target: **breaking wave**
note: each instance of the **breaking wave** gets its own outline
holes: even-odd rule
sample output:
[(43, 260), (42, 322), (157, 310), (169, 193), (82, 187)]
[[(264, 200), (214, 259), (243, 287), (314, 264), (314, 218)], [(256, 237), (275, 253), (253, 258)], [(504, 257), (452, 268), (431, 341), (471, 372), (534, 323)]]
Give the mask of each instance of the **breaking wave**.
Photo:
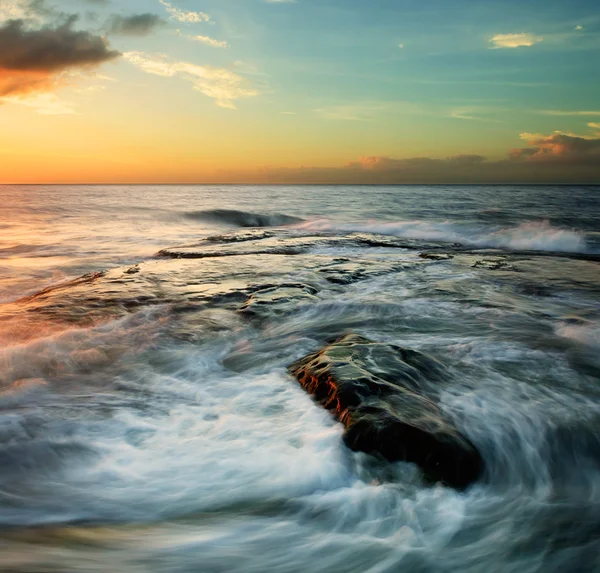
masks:
[(210, 210), (189, 212), (185, 214), (185, 218), (242, 227), (275, 227), (292, 225), (302, 223), (303, 219), (296, 217), (283, 214), (263, 214), (247, 212), (239, 210), (219, 209), (212, 209)]
[(577, 230), (554, 227), (549, 221), (527, 221), (515, 227), (494, 229), (460, 225), (449, 222), (429, 222), (422, 220), (391, 222), (375, 222), (352, 224), (340, 224), (327, 220), (316, 220), (300, 224), (301, 229), (316, 231), (368, 232), (420, 240), (439, 241), (471, 246), (520, 250), (578, 253), (590, 253), (585, 233)]

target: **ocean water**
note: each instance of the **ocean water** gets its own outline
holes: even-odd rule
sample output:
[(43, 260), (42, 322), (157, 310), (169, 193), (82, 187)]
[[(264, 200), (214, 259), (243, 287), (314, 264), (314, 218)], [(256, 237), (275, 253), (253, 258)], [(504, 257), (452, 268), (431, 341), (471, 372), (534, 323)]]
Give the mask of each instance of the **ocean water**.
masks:
[[(390, 573), (395, 572), (600, 572), (600, 187), (502, 186), (301, 187), (0, 186), (0, 570), (14, 572)], [(441, 407), (481, 452), (486, 468), (481, 478), (464, 492), (425, 483), (415, 465), (390, 464), (344, 447), (341, 426), (306, 394), (286, 369), (292, 362), (349, 332), (427, 352), (445, 365), (449, 378), (441, 396)], [(292, 285), (306, 285), (316, 294), (309, 299), (269, 296), (250, 317), (242, 309), (260, 293), (275, 293)]]

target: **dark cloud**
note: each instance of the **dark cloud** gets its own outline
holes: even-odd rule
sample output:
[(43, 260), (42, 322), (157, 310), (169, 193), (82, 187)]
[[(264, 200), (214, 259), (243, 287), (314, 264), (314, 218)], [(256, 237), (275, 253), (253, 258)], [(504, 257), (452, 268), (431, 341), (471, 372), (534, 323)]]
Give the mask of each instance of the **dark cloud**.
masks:
[(36, 30), (27, 30), (22, 20), (12, 20), (0, 28), (0, 69), (25, 71), (32, 70), (53, 72), (71, 67), (77, 67), (98, 64), (119, 56), (118, 52), (109, 50), (107, 42), (101, 36), (95, 36), (88, 32), (74, 30), (72, 26), (76, 18), (71, 17), (67, 22), (57, 27), (46, 27)]
[(548, 136), (534, 135), (524, 135), (523, 137), (528, 140), (529, 147), (511, 150), (509, 157), (515, 161), (525, 161), (543, 163), (554, 163), (558, 162), (567, 163), (591, 163), (600, 164), (600, 137), (585, 137), (557, 132)]
[(149, 34), (157, 27), (165, 24), (165, 21), (157, 15), (150, 13), (144, 13), (142, 14), (136, 14), (129, 16), (112, 15), (109, 19), (106, 27), (108, 33), (118, 35), (143, 36)]
[(63, 23), (55, 27), (49, 26), (38, 29), (28, 29), (23, 20), (12, 20), (0, 27), (0, 96), (47, 90), (54, 86), (58, 76), (63, 72), (74, 69), (90, 68), (118, 57), (120, 52), (110, 50), (106, 39), (86, 31), (78, 31), (73, 28), (76, 17), (72, 16)]
[(459, 155), (442, 159), (424, 157), (420, 157), (404, 159), (397, 159), (379, 156), (362, 158), (358, 161), (349, 163), (346, 167), (348, 169), (354, 169), (362, 171), (369, 171), (374, 173), (401, 172), (405, 173), (418, 172), (429, 169), (433, 170), (438, 169), (453, 170), (461, 167), (478, 165), (485, 161), (485, 157), (478, 155)]
[(547, 183), (600, 183), (600, 139), (555, 134), (547, 137), (541, 136), (529, 143), (532, 147), (511, 151), (506, 159), (490, 161), (479, 155), (461, 155), (445, 158), (420, 157), (401, 159), (380, 156), (366, 157), (339, 167), (266, 168), (260, 171), (246, 172), (222, 171), (214, 180), (222, 183), (325, 184), (420, 184)]

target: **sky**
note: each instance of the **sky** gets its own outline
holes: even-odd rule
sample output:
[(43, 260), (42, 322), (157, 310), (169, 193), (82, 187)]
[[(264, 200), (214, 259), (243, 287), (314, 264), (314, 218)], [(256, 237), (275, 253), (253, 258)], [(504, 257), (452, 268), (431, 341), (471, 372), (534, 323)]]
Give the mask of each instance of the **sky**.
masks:
[(458, 183), (600, 183), (600, 5), (593, 0), (0, 0), (0, 183), (320, 183), (331, 184)]

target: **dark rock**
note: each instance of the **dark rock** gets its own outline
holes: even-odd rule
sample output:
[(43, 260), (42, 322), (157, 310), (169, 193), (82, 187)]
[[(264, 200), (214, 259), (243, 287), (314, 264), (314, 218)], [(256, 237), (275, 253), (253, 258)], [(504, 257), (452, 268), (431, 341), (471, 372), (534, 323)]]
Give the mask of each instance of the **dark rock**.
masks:
[(496, 259), (488, 259), (476, 260), (472, 265), (473, 268), (484, 268), (488, 270), (494, 270), (513, 271), (517, 272), (520, 270), (515, 266), (510, 264), (502, 258)]
[(345, 336), (321, 350), (302, 359), (289, 367), (302, 386), (347, 428), (343, 439), (350, 449), (379, 455), (390, 461), (404, 461), (416, 463), (428, 479), (441, 482), (456, 488), (464, 488), (477, 479), (482, 470), (482, 459), (470, 441), (460, 433), (436, 403), (438, 386), (443, 377), (444, 369), (440, 363), (419, 352), (388, 344), (374, 342), (353, 334)]
[(449, 254), (445, 253), (439, 253), (423, 252), (419, 254), (420, 258), (424, 259), (437, 261), (450, 260), (454, 258), (454, 255)]

